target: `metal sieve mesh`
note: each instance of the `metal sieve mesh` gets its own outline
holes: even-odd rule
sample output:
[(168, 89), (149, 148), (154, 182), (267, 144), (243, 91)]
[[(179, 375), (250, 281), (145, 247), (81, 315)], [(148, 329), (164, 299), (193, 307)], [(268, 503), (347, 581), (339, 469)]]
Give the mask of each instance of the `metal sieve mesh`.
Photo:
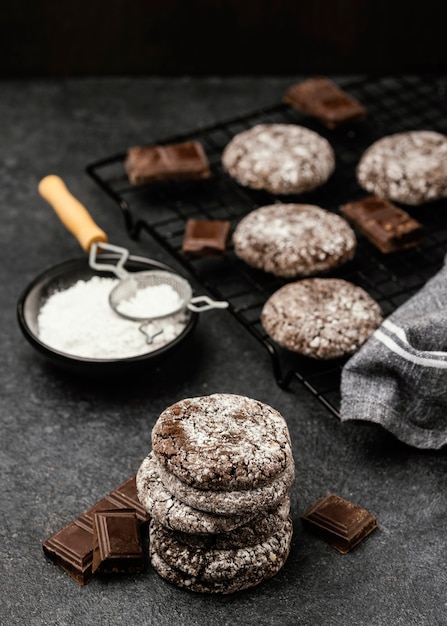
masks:
[[(190, 284), (180, 276), (173, 273), (160, 270), (149, 270), (151, 271), (138, 272), (133, 274), (129, 274), (127, 278), (121, 280), (111, 292), (109, 298), (110, 305), (117, 314), (128, 319), (139, 320), (159, 319), (173, 315), (179, 312), (189, 305), (192, 295), (192, 290)], [(175, 307), (171, 307), (159, 314), (153, 314), (149, 313), (144, 315), (124, 313), (120, 306), (125, 302), (129, 301), (137, 296), (138, 292), (153, 287), (166, 285), (173, 288), (179, 297), (179, 302)]]

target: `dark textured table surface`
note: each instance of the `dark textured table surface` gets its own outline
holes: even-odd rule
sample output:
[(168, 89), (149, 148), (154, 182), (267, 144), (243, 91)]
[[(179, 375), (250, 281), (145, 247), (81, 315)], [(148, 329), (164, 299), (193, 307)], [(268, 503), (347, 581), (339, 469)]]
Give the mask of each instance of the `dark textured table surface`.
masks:
[[(52, 366), (41, 358), (23, 338), (16, 320), (16, 305), (20, 292), (39, 272), (66, 259), (83, 257), (82, 251), (37, 193), (37, 182), (48, 173), (59, 174), (116, 244), (127, 246), (132, 252), (176, 265), (167, 252), (147, 236), (131, 242), (112, 203), (85, 173), (87, 163), (143, 142), (147, 143), (213, 123), (277, 101), (295, 77), (276, 78), (198, 79), (122, 78), (3, 82), (0, 103), (2, 138), (0, 146), (1, 244), (1, 309), (0, 490), (2, 521), (0, 525), (0, 624), (5, 625), (75, 624), (268, 625), (441, 625), (447, 623), (446, 569), (447, 533), (445, 507), (447, 457), (443, 451), (421, 451), (407, 447), (377, 427), (356, 423), (342, 424), (304, 389), (282, 390), (274, 380), (268, 355), (230, 314), (218, 310), (202, 314), (193, 335), (175, 355), (135, 379), (123, 377), (112, 381), (81, 378)], [(135, 473), (150, 448), (150, 431), (161, 410), (178, 399), (214, 392), (241, 393), (271, 404), (286, 417), (292, 438), (297, 474), (292, 493), (294, 536), (289, 560), (275, 577), (253, 589), (229, 596), (195, 595), (169, 585), (150, 569), (142, 575), (109, 580), (95, 579), (82, 588), (43, 555), (42, 542)], [(378, 519), (379, 529), (345, 556), (303, 529), (299, 516), (313, 502), (330, 491), (369, 509)]]

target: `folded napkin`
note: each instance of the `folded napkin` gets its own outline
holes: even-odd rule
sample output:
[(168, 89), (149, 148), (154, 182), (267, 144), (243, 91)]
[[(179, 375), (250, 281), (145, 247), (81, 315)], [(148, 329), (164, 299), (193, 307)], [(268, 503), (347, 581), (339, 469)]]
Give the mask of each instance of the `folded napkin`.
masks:
[(362, 348), (347, 361), (342, 371), (340, 416), (342, 421), (353, 420), (364, 420), (378, 423), (395, 435), (400, 440), (416, 448), (439, 449), (447, 443), (447, 256), (442, 269), (415, 294), (384, 321)]

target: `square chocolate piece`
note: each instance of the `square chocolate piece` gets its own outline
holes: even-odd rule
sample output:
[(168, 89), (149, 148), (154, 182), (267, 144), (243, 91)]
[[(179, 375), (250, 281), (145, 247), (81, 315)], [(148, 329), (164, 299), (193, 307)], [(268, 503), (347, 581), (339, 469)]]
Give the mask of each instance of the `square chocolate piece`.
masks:
[[(119, 507), (117, 508), (130, 508), (135, 510), (135, 513), (140, 523), (144, 523), (150, 520), (148, 514), (139, 500), (137, 492), (136, 481), (136, 475), (133, 475), (109, 494), (107, 498)], [(114, 506), (109, 506), (110, 509), (115, 508)]]
[(359, 101), (339, 87), (336, 83), (324, 77), (314, 77), (291, 86), (284, 94), (283, 101), (292, 107), (308, 115), (316, 118), (329, 129), (333, 129), (343, 124), (352, 123), (363, 121), (367, 115), (367, 109)]
[(374, 530), (378, 527), (377, 519), (368, 511), (334, 494), (330, 494), (317, 500), (302, 516), (303, 525), (316, 533), (333, 547), (343, 554), (347, 553)]
[(139, 185), (151, 183), (168, 181), (177, 182), (187, 180), (199, 180), (209, 178), (211, 174), (209, 162), (202, 144), (196, 140), (162, 145), (134, 146), (128, 149), (124, 163), (125, 170), (132, 185)]
[(182, 252), (187, 256), (193, 257), (206, 256), (221, 256), (225, 253), (231, 230), (231, 222), (223, 220), (209, 220), (189, 219), (186, 224), (182, 246)]
[[(139, 571), (141, 565), (137, 557), (138, 549), (135, 542), (135, 534), (132, 524), (137, 524), (139, 528), (149, 520), (149, 516), (142, 506), (138, 498), (136, 486), (136, 475), (133, 475), (109, 494), (85, 511), (75, 520), (57, 532), (43, 543), (42, 547), (45, 554), (65, 571), (80, 585), (85, 585), (93, 578), (93, 563), (95, 520), (96, 516), (106, 514), (112, 517), (124, 511), (126, 516), (126, 533), (117, 538), (116, 527), (112, 523), (101, 530), (101, 535), (98, 546), (110, 545), (112, 552), (107, 556), (107, 550), (103, 549), (103, 553), (106, 557), (96, 564), (96, 569), (101, 567), (102, 560), (104, 560), (104, 572), (109, 571), (109, 563), (113, 562), (115, 568), (118, 562), (117, 558), (118, 548), (122, 548), (122, 542), (128, 542), (127, 551), (133, 556), (120, 565), (122, 571), (127, 567), (127, 571)], [(132, 520), (127, 520), (130, 512)]]
[(94, 518), (93, 551), (92, 573), (108, 574), (141, 573), (144, 568), (144, 556), (140, 536), (139, 525), (134, 509), (125, 509), (96, 512)]
[(79, 585), (84, 585), (92, 579), (92, 560), (93, 538), (92, 534), (84, 528), (77, 525), (76, 522), (71, 522), (43, 543), (43, 551), (50, 559), (64, 569)]
[(406, 212), (385, 199), (374, 196), (369, 196), (362, 199), (345, 204), (340, 207), (340, 212), (350, 222), (374, 245), (383, 253), (390, 253), (417, 245), (424, 236), (424, 227)]

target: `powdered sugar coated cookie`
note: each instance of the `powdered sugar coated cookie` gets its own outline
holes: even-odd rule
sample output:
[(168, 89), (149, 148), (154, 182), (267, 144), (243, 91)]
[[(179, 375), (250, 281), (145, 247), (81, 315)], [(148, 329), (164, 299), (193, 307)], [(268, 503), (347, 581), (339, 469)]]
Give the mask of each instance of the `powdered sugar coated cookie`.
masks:
[(342, 279), (320, 278), (310, 278), (285, 285), (278, 290), (266, 301), (261, 314), (262, 325), (271, 338), (283, 347), (303, 355), (319, 359), (330, 359), (354, 353), (365, 343), (382, 321), (382, 314), (379, 305), (360, 287)]
[(284, 204), (279, 203), (258, 208), (246, 215), (237, 225), (233, 234), (234, 252), (249, 265), (281, 277), (289, 278), (299, 276), (309, 276), (325, 272), (340, 266), (353, 258), (356, 248), (356, 237), (352, 228), (345, 219), (336, 214), (314, 205), (290, 203)]
[(259, 124), (234, 136), (225, 148), (222, 157), (222, 163), (226, 171), (243, 186), (258, 189), (263, 189), (275, 194), (303, 193), (317, 188), (326, 182), (335, 169), (335, 157), (333, 149), (327, 140), (317, 133), (305, 127), (293, 124)]
[(168, 490), (161, 480), (158, 470), (158, 463), (151, 452), (143, 461), (136, 475), (136, 485), (139, 499), (145, 509), (153, 519), (167, 528), (187, 533), (194, 533), (198, 535), (214, 533), (225, 533), (245, 524), (257, 515), (257, 511), (253, 510), (248, 513), (224, 516), (206, 512), (191, 507), (180, 500)]
[(264, 486), (283, 474), (290, 464), (292, 457), (290, 437), (286, 421), (280, 413), (268, 405), (250, 398), (234, 394), (215, 393), (211, 395), (184, 399), (167, 408), (161, 413), (152, 430), (152, 446), (154, 454), (162, 467), (183, 483), (196, 489), (226, 491), (251, 489)]
[[(161, 480), (169, 492), (182, 502), (195, 509), (217, 515), (230, 516), (248, 514), (254, 511), (265, 510), (277, 506), (287, 495), (294, 480), (295, 474), (294, 462), (291, 458), (284, 472), (261, 486), (249, 488), (221, 490), (214, 488), (196, 488), (179, 479), (174, 473), (167, 470), (162, 464), (158, 463), (157, 469)], [(241, 457), (239, 457), (239, 465), (241, 462)]]
[(409, 131), (386, 136), (375, 142), (368, 148), (362, 156), (356, 168), (356, 173), (359, 184), (366, 190), (378, 196), (410, 205), (417, 205), (447, 197), (447, 136), (437, 132), (426, 130), (419, 131)]
[[(282, 521), (278, 528), (270, 536), (260, 543), (241, 548), (225, 549), (218, 549), (203, 547), (194, 549), (180, 541), (162, 527), (152, 521), (150, 525), (150, 552), (151, 564), (160, 576), (175, 585), (195, 592), (228, 594), (252, 587), (274, 576), (283, 566), (289, 555), (293, 533), (292, 520), (289, 518)], [(176, 558), (172, 558), (173, 553)]]

